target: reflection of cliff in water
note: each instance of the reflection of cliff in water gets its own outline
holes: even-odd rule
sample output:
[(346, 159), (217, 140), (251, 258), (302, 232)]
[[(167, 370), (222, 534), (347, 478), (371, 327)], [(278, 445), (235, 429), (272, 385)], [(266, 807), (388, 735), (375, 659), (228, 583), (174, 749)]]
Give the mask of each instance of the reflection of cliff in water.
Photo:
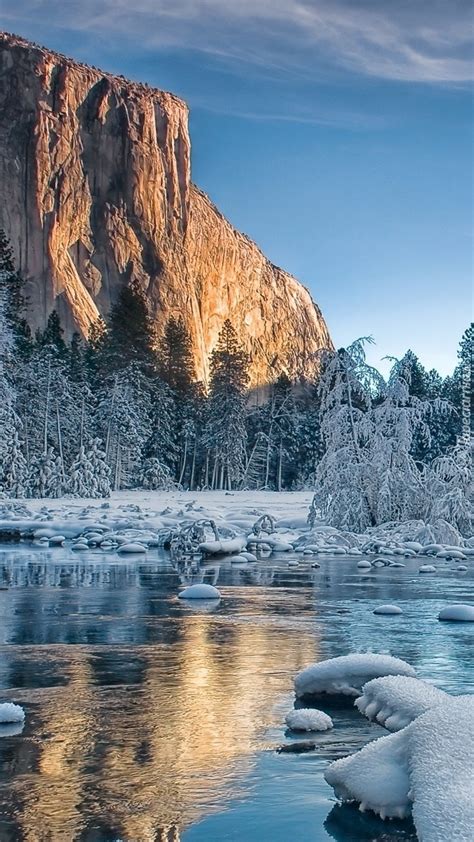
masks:
[[(315, 657), (314, 633), (260, 622), (259, 607), (234, 609), (234, 616), (217, 612), (203, 615), (174, 599), (181, 575), (164, 563), (114, 566), (81, 561), (57, 565), (44, 558), (28, 564), (5, 565), (10, 590), (1, 592), (0, 640), (12, 644), (2, 647), (1, 686), (15, 688), (14, 699), (27, 706), (27, 721), (22, 735), (0, 740), (0, 762), (4, 771), (0, 789), (0, 839), (34, 842), (39, 839), (99, 841), (123, 838), (130, 842), (178, 842), (180, 829), (238, 796), (267, 726), (272, 722), (272, 710), (279, 693), (290, 689), (288, 677)], [(297, 610), (299, 596), (286, 611)]]

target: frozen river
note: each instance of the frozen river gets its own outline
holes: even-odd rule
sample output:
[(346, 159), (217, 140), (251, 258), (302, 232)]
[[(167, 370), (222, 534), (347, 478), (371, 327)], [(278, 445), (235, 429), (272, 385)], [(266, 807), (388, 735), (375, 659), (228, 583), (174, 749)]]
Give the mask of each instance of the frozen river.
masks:
[[(297, 671), (315, 660), (360, 651), (389, 652), (412, 663), (421, 677), (454, 694), (473, 691), (473, 624), (439, 623), (437, 613), (446, 602), (466, 602), (472, 598), (474, 572), (456, 573), (447, 565), (433, 574), (418, 574), (419, 561), (406, 559), (406, 567), (357, 570), (356, 559), (320, 557), (321, 569), (312, 569), (309, 562), (288, 568), (288, 553), (244, 567), (226, 562), (200, 566), (205, 581), (218, 585), (223, 597), (219, 604), (185, 604), (176, 598), (181, 583), (200, 580), (200, 574), (173, 568), (167, 553), (157, 550), (127, 561), (98, 550), (82, 553), (22, 544), (0, 546), (0, 700), (18, 701), (27, 711), (22, 733), (0, 733), (0, 841), (60, 840), (144, 842), (164, 841), (317, 842), (324, 840), (384, 842), (417, 838), (410, 823), (385, 822), (335, 804), (332, 790), (322, 779), (327, 764), (384, 732), (350, 707), (324, 707), (334, 719), (334, 731), (313, 735), (317, 751), (301, 755), (277, 754), (274, 748), (292, 738), (285, 734), (284, 716), (293, 705), (292, 680)], [(395, 602), (404, 610), (400, 616), (376, 616), (372, 609), (384, 602)]]

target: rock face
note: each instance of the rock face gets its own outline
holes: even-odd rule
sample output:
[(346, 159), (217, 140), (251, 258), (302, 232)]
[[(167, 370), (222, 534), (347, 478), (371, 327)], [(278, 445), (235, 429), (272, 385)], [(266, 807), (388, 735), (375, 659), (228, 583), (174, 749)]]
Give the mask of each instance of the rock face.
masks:
[(68, 335), (78, 328), (85, 336), (92, 321), (108, 312), (121, 287), (136, 278), (145, 292), (159, 332), (171, 315), (184, 317), (193, 339), (197, 377), (207, 380), (208, 357), (225, 319), (230, 318), (250, 354), (252, 384), (268, 382), (284, 370), (292, 376), (311, 371), (314, 351), (332, 345), (323, 317), (307, 291), (293, 277), (270, 263), (251, 240), (235, 230), (190, 178), (190, 146), (187, 105), (176, 96), (102, 72), (8, 34), (0, 34), (0, 223), (11, 240), (19, 269), (27, 280), (31, 323), (42, 327), (53, 308), (57, 308)]

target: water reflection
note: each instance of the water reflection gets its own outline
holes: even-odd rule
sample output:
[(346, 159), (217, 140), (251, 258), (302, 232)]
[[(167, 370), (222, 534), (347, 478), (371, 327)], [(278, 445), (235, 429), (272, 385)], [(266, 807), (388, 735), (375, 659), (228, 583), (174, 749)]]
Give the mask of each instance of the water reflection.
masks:
[[(472, 633), (436, 622), (437, 608), (446, 595), (459, 602), (470, 584), (448, 575), (429, 580), (410, 569), (361, 575), (353, 562), (324, 560), (319, 571), (307, 565), (288, 569), (286, 558), (242, 567), (226, 563), (171, 565), (166, 554), (150, 553), (146, 561), (126, 562), (94, 550), (78, 556), (68, 550), (19, 549), (0, 551), (0, 684), (3, 696), (24, 704), (28, 716), (21, 734), (0, 735), (0, 842), (50, 840), (101, 842), (109, 840), (178, 842), (179, 836), (201, 839), (288, 839), (288, 828), (279, 832), (280, 810), (304, 795), (304, 804), (293, 813), (301, 839), (411, 839), (411, 835), (397, 836), (395, 826), (375, 825), (363, 817), (356, 835), (350, 836), (353, 812), (332, 810), (322, 773), (326, 762), (356, 748), (375, 735), (378, 727), (364, 722), (355, 711), (330, 711), (338, 722), (334, 731), (321, 736), (317, 757), (293, 758), (273, 755), (273, 748), (284, 739), (284, 714), (292, 702), (291, 686), (294, 673), (315, 659), (356, 650), (392, 650), (448, 690), (467, 691), (472, 663)], [(182, 585), (200, 581), (218, 585), (224, 597), (211, 605), (182, 603), (176, 597)], [(403, 618), (375, 617), (372, 612), (376, 600), (403, 604)], [(320, 822), (311, 835), (303, 835), (308, 820)], [(254, 832), (256, 816), (263, 825)], [(245, 825), (245, 809), (252, 821)]]

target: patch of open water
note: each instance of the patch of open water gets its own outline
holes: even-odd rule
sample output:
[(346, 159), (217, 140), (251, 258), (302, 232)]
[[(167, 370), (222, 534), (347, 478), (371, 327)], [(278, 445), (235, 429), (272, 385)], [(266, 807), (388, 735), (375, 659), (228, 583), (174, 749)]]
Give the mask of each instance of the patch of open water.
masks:
[[(433, 574), (418, 574), (419, 561), (407, 559), (406, 568), (358, 571), (355, 559), (322, 558), (320, 569), (312, 569), (309, 561), (288, 569), (288, 554), (240, 567), (224, 561), (177, 571), (162, 550), (125, 561), (97, 550), (83, 553), (21, 545), (0, 548), (0, 699), (19, 701), (28, 713), (22, 733), (0, 737), (0, 842), (46, 841), (203, 842), (227, 840), (254, 842), (262, 840), (312, 842), (330, 839), (340, 842), (406, 840), (417, 838), (410, 823), (384, 822), (349, 807), (338, 807), (323, 777), (324, 766), (384, 732), (348, 706), (321, 705), (334, 718), (334, 730), (313, 736), (318, 750), (305, 755), (277, 755), (274, 748), (292, 738), (285, 733), (284, 715), (293, 705), (292, 680), (297, 671), (315, 660), (358, 651), (390, 652), (412, 663), (420, 676), (453, 693), (473, 692), (473, 625), (441, 623), (435, 618), (445, 602), (472, 601), (474, 571), (458, 574), (447, 561)], [(181, 584), (202, 580), (218, 585), (223, 597), (219, 604), (186, 604), (176, 598)], [(372, 609), (383, 602), (394, 602), (404, 609), (400, 616), (375, 616)]]

